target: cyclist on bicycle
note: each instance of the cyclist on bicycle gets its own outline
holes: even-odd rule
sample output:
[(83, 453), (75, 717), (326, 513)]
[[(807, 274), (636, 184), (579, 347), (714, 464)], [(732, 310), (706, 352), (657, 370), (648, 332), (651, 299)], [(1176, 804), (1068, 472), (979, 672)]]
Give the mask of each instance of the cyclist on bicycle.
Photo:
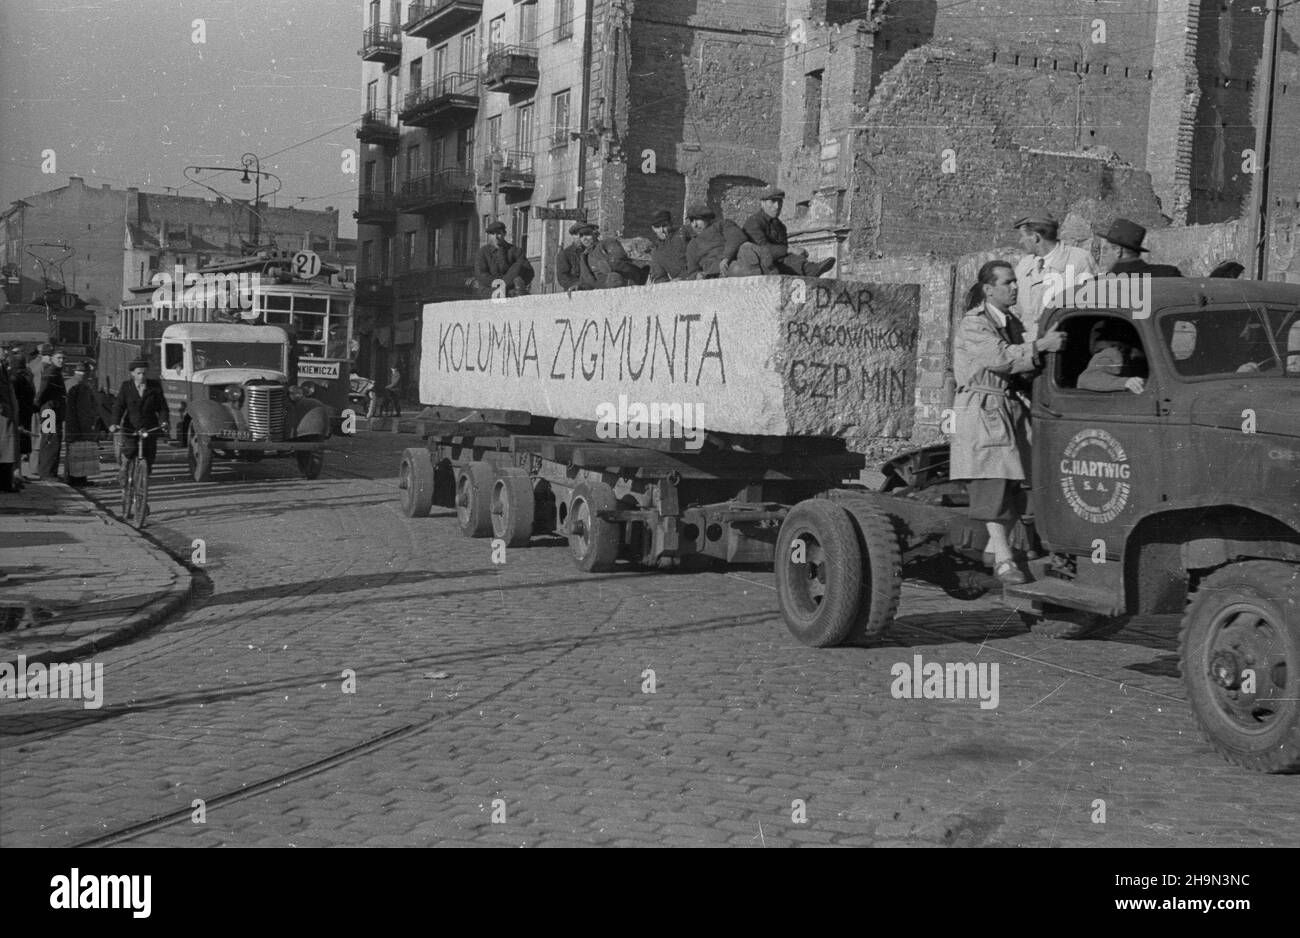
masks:
[(160, 432), (150, 434), (145, 438), (143, 455), (150, 472), (156, 457), (158, 438), (167, 431), (169, 412), (161, 381), (146, 378), (148, 362), (141, 358), (130, 363), (131, 379), (123, 383), (116, 399), (110, 432), (126, 431), (122, 441), (122, 457), (128, 461), (138, 457), (138, 444), (137, 431), (159, 428)]

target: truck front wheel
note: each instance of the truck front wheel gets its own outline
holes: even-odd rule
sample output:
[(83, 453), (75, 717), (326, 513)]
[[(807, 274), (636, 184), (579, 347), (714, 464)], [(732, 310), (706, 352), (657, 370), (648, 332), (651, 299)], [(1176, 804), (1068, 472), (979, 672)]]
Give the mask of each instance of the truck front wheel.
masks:
[(1194, 714), (1208, 741), (1230, 762), (1259, 772), (1280, 772), (1300, 769), (1300, 566), (1273, 561), (1254, 561), (1232, 564), (1209, 575), (1198, 587), (1184, 617), (1181, 638), (1182, 676)]
[(300, 450), (295, 453), (297, 463), (300, 473), (305, 479), (312, 480), (318, 478), (323, 468), (324, 460), (324, 450)]
[(188, 459), (190, 475), (195, 482), (200, 483), (211, 481), (211, 474), (213, 454), (210, 443), (201, 439), (200, 435), (191, 427), (188, 436)]

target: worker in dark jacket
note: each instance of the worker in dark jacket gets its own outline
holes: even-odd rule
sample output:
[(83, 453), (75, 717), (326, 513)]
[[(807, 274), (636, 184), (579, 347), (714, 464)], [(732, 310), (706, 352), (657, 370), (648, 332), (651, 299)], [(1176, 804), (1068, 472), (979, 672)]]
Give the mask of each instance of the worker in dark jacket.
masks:
[(580, 259), (583, 249), (579, 235), (585, 223), (576, 222), (569, 229), (569, 234), (573, 236), (573, 240), (558, 252), (556, 260), (556, 280), (561, 289), (568, 290), (573, 288), (579, 284), (581, 277), (581, 263)]
[(772, 188), (760, 194), (760, 208), (744, 222), (743, 231), (754, 246), (739, 251), (739, 265), (732, 272), (738, 275), (754, 275), (772, 273), (809, 277), (821, 277), (835, 265), (834, 257), (817, 262), (808, 260), (806, 252), (789, 250), (787, 226), (779, 219), (785, 196), (784, 190)]
[(506, 226), (501, 221), (494, 221), (485, 228), (487, 242), (479, 249), (475, 266), (475, 278), (481, 291), (492, 294), (494, 281), (501, 280), (505, 282), (507, 296), (527, 295), (535, 273), (523, 252), (505, 239)]
[[(41, 481), (57, 481), (65, 417), (66, 387), (62, 371), (64, 359), (62, 351), (44, 343), (39, 349), (42, 363), (42, 370), (36, 392), (36, 410), (41, 423), (41, 445), (38, 466), (38, 474)], [(54, 416), (52, 432), (45, 429), (50, 425), (46, 415), (51, 412)]]
[(93, 370), (89, 364), (83, 362), (77, 365), (68, 386), (66, 407), (67, 469), (68, 483), (75, 487), (94, 485), (88, 477), (98, 472), (98, 433), (101, 426), (98, 395), (95, 389)]
[(580, 289), (605, 289), (639, 285), (644, 282), (644, 271), (630, 260), (620, 240), (615, 238), (600, 239), (598, 226), (588, 224), (580, 231), (580, 241), (582, 245)]
[(666, 210), (659, 210), (652, 218), (651, 227), (654, 238), (648, 282), (655, 283), (683, 279), (686, 275), (688, 265), (686, 252), (689, 239), (687, 227), (673, 227), (671, 213)]
[(159, 432), (151, 433), (146, 437), (143, 454), (150, 471), (156, 456), (158, 440), (166, 431), (169, 417), (169, 411), (161, 381), (146, 378), (148, 362), (142, 358), (130, 363), (131, 378), (122, 384), (116, 400), (113, 415), (113, 425), (109, 427), (110, 432), (125, 431), (121, 451), (123, 459), (135, 459), (139, 453), (137, 431), (159, 428)]
[(687, 211), (687, 218), (693, 230), (693, 234), (686, 248), (687, 266), (687, 279), (707, 279), (726, 275), (728, 266), (735, 261), (739, 248), (747, 241), (743, 230), (736, 224), (724, 218), (718, 219), (715, 212), (705, 204), (696, 204)]
[(1147, 274), (1153, 277), (1182, 277), (1182, 273), (1176, 266), (1164, 264), (1150, 264), (1139, 255), (1148, 252), (1142, 245), (1146, 232), (1144, 227), (1124, 218), (1116, 218), (1107, 231), (1095, 230), (1103, 240), (1099, 253), (1100, 266), (1102, 270), (1112, 274)]

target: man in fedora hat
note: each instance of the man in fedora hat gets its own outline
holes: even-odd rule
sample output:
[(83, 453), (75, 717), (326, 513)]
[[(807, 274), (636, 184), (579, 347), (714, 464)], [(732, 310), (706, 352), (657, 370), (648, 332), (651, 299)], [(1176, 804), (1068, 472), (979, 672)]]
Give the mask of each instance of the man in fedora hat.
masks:
[(819, 262), (809, 261), (805, 251), (791, 251), (788, 242), (788, 232), (785, 224), (779, 219), (786, 193), (778, 188), (769, 188), (759, 195), (760, 209), (747, 218), (742, 228), (752, 245), (742, 245), (737, 255), (738, 263), (743, 275), (774, 273), (810, 277), (821, 277), (835, 265), (835, 258), (827, 258)]
[(1151, 264), (1139, 256), (1148, 250), (1142, 246), (1146, 231), (1144, 227), (1124, 218), (1116, 218), (1107, 230), (1096, 229), (1096, 234), (1103, 239), (1099, 254), (1102, 269), (1111, 274), (1147, 274), (1154, 277), (1182, 277), (1181, 271), (1173, 265)]
[(1059, 306), (1065, 297), (1061, 296), (1099, 273), (1090, 251), (1059, 242), (1059, 222), (1046, 210), (1037, 210), (1018, 219), (1012, 227), (1018, 232), (1020, 246), (1026, 253), (1015, 266), (1019, 294), (1018, 301), (1014, 310), (1024, 325), (1026, 338), (1032, 339), (1038, 334), (1037, 323), (1046, 309)]
[(480, 249), (476, 257), (475, 270), (475, 279), (481, 292), (492, 294), (496, 280), (505, 281), (507, 296), (527, 295), (534, 275), (532, 268), (522, 251), (505, 239), (506, 227), (500, 220), (489, 223), (485, 228), (486, 242)]
[(687, 250), (687, 264), (686, 279), (707, 279), (727, 275), (727, 267), (735, 261), (740, 247), (748, 240), (743, 230), (733, 222), (724, 218), (718, 219), (716, 214), (706, 203), (692, 205), (686, 214), (693, 231)]
[(689, 236), (689, 228), (673, 226), (671, 213), (666, 210), (660, 210), (651, 218), (651, 226), (653, 237), (650, 269), (648, 281), (652, 283), (665, 282), (684, 278), (687, 270), (687, 257), (686, 253)]

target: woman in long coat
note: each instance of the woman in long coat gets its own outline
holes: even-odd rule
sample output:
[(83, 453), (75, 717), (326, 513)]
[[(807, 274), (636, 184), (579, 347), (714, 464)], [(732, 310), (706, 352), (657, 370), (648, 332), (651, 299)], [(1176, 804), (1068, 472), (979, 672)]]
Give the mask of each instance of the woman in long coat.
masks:
[(65, 430), (68, 443), (68, 455), (67, 470), (69, 484), (76, 487), (93, 485), (88, 476), (98, 474), (98, 433), (101, 421), (98, 397), (95, 390), (93, 374), (85, 363), (77, 365), (67, 392)]
[(1024, 342), (1024, 327), (1010, 309), (1017, 299), (1015, 268), (1003, 260), (985, 263), (967, 297), (968, 310), (959, 324), (954, 345), (954, 371), (956, 383), (954, 435), (951, 446), (950, 479), (968, 481), (971, 518), (985, 522), (989, 534), (988, 551), (994, 555), (995, 573), (1004, 583), (1024, 583), (1025, 578), (1015, 565), (1007, 534), (1022, 513), (1030, 466), (1029, 383), (1040, 364), (1039, 353), (1061, 349), (1065, 334), (1055, 330), (1031, 342)]

